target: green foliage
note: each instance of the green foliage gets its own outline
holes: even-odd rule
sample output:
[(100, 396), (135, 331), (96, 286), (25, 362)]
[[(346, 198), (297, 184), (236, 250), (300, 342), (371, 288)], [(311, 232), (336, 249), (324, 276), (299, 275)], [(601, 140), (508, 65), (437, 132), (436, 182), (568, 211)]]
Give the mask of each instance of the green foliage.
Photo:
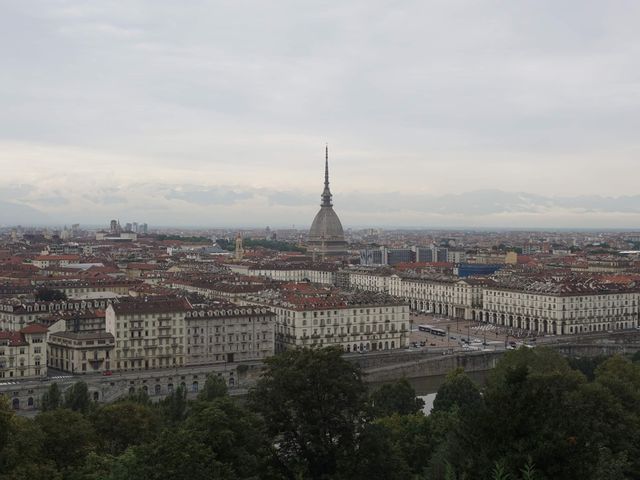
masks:
[(123, 401), (102, 407), (92, 416), (93, 424), (104, 451), (112, 455), (118, 455), (125, 451), (128, 447), (151, 441), (160, 431), (160, 419), (157, 411), (149, 405), (131, 401)]
[(80, 381), (71, 386), (65, 393), (64, 407), (76, 411), (83, 413), (87, 413), (93, 406), (93, 402), (90, 397), (87, 384), (84, 382)]
[(410, 469), (403, 457), (403, 453), (397, 444), (393, 442), (389, 435), (389, 431), (383, 424), (373, 423), (365, 426), (358, 439), (358, 446), (353, 465), (347, 469), (348, 478), (356, 480), (402, 480), (410, 478)]
[(9, 427), (11, 423), (14, 416), (14, 413), (10, 407), (9, 401), (3, 396), (0, 396), (0, 452), (4, 451), (8, 441), (9, 433)]
[(213, 451), (187, 430), (182, 428), (166, 430), (155, 440), (130, 449), (116, 459), (114, 463), (108, 480), (127, 480), (134, 479), (157, 480), (196, 480), (229, 479), (238, 478), (232, 476), (217, 459)]
[(269, 444), (263, 430), (263, 425), (258, 417), (242, 408), (227, 397), (219, 397), (214, 399), (204, 408), (200, 409), (188, 418), (185, 423), (185, 428), (202, 444), (211, 450), (222, 467), (221, 472), (227, 472), (232, 478), (257, 479), (269, 451)]
[(568, 359), (570, 367), (583, 373), (587, 378), (590, 381), (594, 380), (596, 370), (600, 364), (606, 360), (606, 357), (600, 356), (595, 357), (573, 357)]
[(188, 243), (202, 243), (211, 244), (211, 239), (206, 237), (198, 236), (186, 236), (163, 234), (159, 234), (155, 236), (156, 240), (161, 241), (169, 240), (176, 241), (180, 241)]
[(482, 399), (479, 388), (473, 382), (465, 373), (463, 369), (457, 369), (449, 373), (445, 381), (438, 390), (437, 395), (434, 401), (433, 412), (448, 411), (454, 408), (458, 408), (466, 413), (470, 413), (478, 410), (482, 405)]
[(424, 401), (416, 396), (415, 390), (405, 377), (393, 383), (383, 385), (370, 395), (370, 402), (371, 414), (377, 418), (389, 416), (395, 414), (404, 415), (408, 415), (420, 412), (424, 406)]
[(510, 474), (508, 473), (506, 468), (502, 462), (496, 462), (492, 474), (492, 479), (495, 480), (510, 480), (511, 478)]
[(187, 409), (186, 388), (180, 386), (161, 401), (159, 403), (163, 416), (167, 425), (176, 425), (182, 422), (186, 418)]
[(431, 416), (421, 414), (415, 400), (415, 392), (405, 380), (368, 393), (359, 368), (343, 359), (339, 348), (291, 350), (269, 360), (246, 405), (227, 395), (218, 377), (209, 378), (195, 403), (188, 401), (182, 387), (155, 405), (141, 392), (110, 405), (97, 405), (89, 401), (86, 385), (76, 384), (67, 393), (63, 409), (58, 388), (52, 384), (42, 404), (48, 408), (34, 419), (16, 416), (5, 399), (0, 398), (0, 480), (24, 480), (233, 479), (440, 480), (502, 479), (521, 480), (622, 480), (640, 478), (640, 365), (618, 355), (601, 361), (590, 376), (592, 363), (580, 364), (589, 376), (573, 369), (565, 359), (545, 348), (515, 350), (504, 355), (481, 391), (460, 369), (451, 373), (441, 387)]
[(148, 406), (153, 404), (147, 392), (141, 388), (136, 391), (128, 394), (128, 396), (123, 400), (125, 401), (137, 403), (142, 405), (146, 405)]
[(85, 458), (96, 446), (96, 437), (91, 422), (80, 413), (65, 408), (41, 413), (36, 418), (36, 422), (45, 438), (42, 444), (42, 455), (44, 459), (53, 462), (61, 471), (82, 464)]
[(198, 400), (205, 401), (211, 401), (215, 399), (227, 396), (228, 392), (226, 383), (223, 377), (217, 375), (209, 374), (206, 380), (203, 388), (198, 395)]
[[(299, 252), (303, 253), (307, 250), (292, 243), (282, 241), (261, 239), (257, 239), (245, 238), (243, 241), (243, 248), (252, 247), (260, 247), (272, 250), (278, 251)], [(235, 245), (233, 245), (233, 250), (235, 250)]]
[(53, 382), (50, 386), (48, 390), (42, 396), (41, 403), (41, 407), (42, 411), (54, 410), (60, 407), (62, 403), (62, 394), (59, 388), (57, 383)]
[(273, 451), (277, 462), (286, 477), (319, 479), (334, 476), (341, 465), (347, 463), (355, 457), (357, 437), (361, 428), (366, 406), (366, 391), (361, 372), (357, 366), (344, 360), (339, 348), (289, 350), (266, 360), (266, 369), (250, 396), (250, 406), (264, 418), (268, 433), (279, 446)]
[(49, 288), (45, 287), (40, 287), (35, 292), (35, 299), (38, 301), (48, 301), (46, 302), (55, 301), (67, 301), (67, 295), (63, 291)]

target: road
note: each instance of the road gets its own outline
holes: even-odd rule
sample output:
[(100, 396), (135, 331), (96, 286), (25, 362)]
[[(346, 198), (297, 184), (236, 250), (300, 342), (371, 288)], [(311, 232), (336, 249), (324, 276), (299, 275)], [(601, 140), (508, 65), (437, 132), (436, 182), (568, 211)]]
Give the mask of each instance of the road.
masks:
[[(491, 350), (503, 350), (513, 342), (520, 344), (539, 345), (565, 341), (578, 342), (586, 340), (604, 339), (619, 335), (640, 334), (638, 330), (634, 329), (622, 330), (614, 332), (604, 332), (584, 333), (577, 335), (537, 335), (533, 332), (478, 322), (448, 318), (437, 315), (429, 314), (411, 313), (410, 319), (412, 324), (412, 331), (410, 335), (410, 344), (424, 342), (426, 346), (417, 348), (450, 348), (456, 351), (464, 351), (462, 339), (473, 342), (475, 340), (478, 349), (484, 344), (483, 348)], [(447, 335), (443, 337), (419, 331), (418, 325), (429, 325), (445, 331)]]

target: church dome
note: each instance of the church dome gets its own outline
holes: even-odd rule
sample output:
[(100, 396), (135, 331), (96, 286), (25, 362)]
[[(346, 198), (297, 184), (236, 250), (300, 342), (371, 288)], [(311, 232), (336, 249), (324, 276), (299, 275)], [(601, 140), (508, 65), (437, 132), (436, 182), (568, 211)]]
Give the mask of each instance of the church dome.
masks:
[(344, 240), (344, 232), (339, 218), (331, 206), (322, 206), (316, 215), (312, 223), (309, 233), (309, 239), (318, 241), (323, 240)]
[(324, 189), (321, 196), (322, 200), (320, 209), (313, 220), (309, 233), (308, 242), (309, 249), (314, 255), (318, 254), (323, 258), (326, 256), (343, 256), (347, 254), (347, 243), (344, 238), (344, 234), (342, 225), (337, 215), (333, 209), (332, 196), (329, 186), (328, 157), (328, 147), (325, 153), (325, 176)]

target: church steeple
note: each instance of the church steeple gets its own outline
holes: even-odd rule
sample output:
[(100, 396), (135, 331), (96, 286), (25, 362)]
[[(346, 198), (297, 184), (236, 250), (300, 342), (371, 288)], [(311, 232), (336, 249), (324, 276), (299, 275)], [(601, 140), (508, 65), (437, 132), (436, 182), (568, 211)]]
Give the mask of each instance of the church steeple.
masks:
[(329, 184), (328, 156), (328, 143), (325, 150), (325, 172), (324, 189), (321, 197), (322, 201), (321, 206), (326, 207), (332, 207), (332, 195), (330, 191)]

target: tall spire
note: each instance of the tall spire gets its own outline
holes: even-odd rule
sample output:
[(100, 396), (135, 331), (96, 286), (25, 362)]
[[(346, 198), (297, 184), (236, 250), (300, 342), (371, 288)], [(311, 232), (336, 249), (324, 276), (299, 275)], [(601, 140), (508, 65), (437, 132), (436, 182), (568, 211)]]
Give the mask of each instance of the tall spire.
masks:
[(324, 189), (321, 197), (322, 201), (321, 206), (326, 207), (332, 207), (332, 195), (330, 191), (329, 184), (328, 156), (328, 144), (326, 144), (325, 153), (325, 172)]

